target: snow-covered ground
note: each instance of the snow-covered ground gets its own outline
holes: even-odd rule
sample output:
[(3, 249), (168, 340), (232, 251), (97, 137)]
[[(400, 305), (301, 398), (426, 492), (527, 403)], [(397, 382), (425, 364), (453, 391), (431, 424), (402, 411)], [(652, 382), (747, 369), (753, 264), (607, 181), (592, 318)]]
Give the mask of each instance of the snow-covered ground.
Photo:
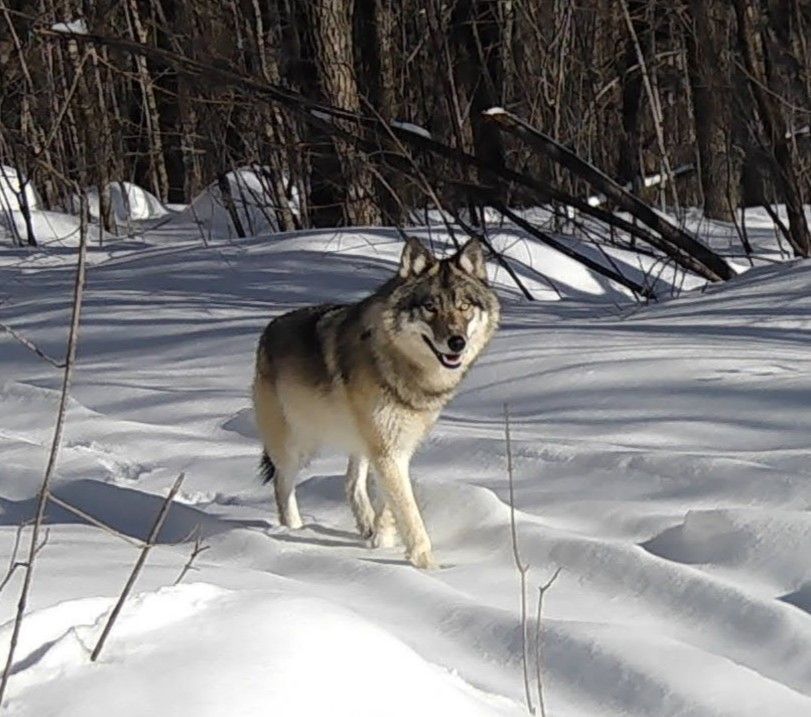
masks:
[[(343, 496), (342, 459), (328, 454), (312, 463), (298, 487), (306, 528), (292, 532), (278, 527), (269, 489), (256, 481), (258, 452), (248, 397), (255, 341), (270, 316), (306, 303), (356, 300), (387, 278), (401, 245), (391, 230), (331, 231), (203, 242), (192, 220), (183, 214), (135, 239), (92, 248), (76, 370), (55, 493), (131, 536), (145, 538), (167, 488), (181, 470), (188, 476), (140, 581), (97, 664), (87, 657), (136, 557), (135, 548), (52, 507), (50, 539), (40, 555), (5, 708), (14, 716), (88, 715), (523, 715), (518, 577), (512, 562), (502, 406), (509, 402), (513, 424), (517, 527), (534, 612), (536, 588), (561, 568), (543, 603), (542, 666), (548, 714), (557, 717), (700, 715), (801, 717), (811, 713), (811, 353), (811, 263), (758, 267), (729, 282), (648, 308), (629, 303), (622, 291), (553, 252), (531, 248), (506, 232), (493, 239), (522, 262), (518, 271), (542, 301), (526, 303), (503, 272), (491, 267), (504, 303), (503, 327), (415, 459), (413, 474), (441, 570), (421, 573), (404, 562), (400, 549), (370, 550), (357, 537)], [(8, 559), (17, 524), (31, 516), (50, 441), (61, 373), (0, 332), (0, 564)], [(55, 357), (65, 350), (75, 248), (54, 245), (44, 250), (0, 249), (0, 318)], [(0, 655), (5, 655), (20, 574), (0, 593)], [(174, 586), (197, 531), (208, 546), (181, 584)], [(769, 243), (772, 231), (754, 223), (752, 240)], [(647, 270), (617, 251), (629, 275)]]

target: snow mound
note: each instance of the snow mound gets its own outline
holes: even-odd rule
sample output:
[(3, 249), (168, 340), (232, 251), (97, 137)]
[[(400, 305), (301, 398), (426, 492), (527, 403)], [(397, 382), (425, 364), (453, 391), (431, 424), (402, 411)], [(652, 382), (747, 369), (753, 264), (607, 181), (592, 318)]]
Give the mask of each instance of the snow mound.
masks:
[[(65, 213), (47, 210), (35, 210), (30, 213), (31, 226), (34, 237), (38, 244), (56, 243), (69, 241), (73, 243), (78, 241), (80, 229), (80, 221), (78, 217)], [(0, 239), (15, 243), (18, 236), (24, 243), (27, 239), (28, 231), (26, 222), (22, 211), (15, 211), (0, 211)]]
[[(452, 675), (428, 663), (392, 636), (350, 611), (324, 601), (266, 590), (234, 592), (200, 582), (141, 594), (127, 602), (97, 664), (90, 663), (86, 652), (95, 642), (113, 601), (92, 598), (66, 602), (30, 615), (26, 620), (8, 712), (16, 716), (58, 714), (64, 717), (114, 713), (121, 717), (151, 714), (204, 716), (278, 714), (350, 714), (354, 716), (436, 714), (485, 715), (519, 713), (509, 701), (482, 694)], [(2, 640), (8, 640), (10, 624), (3, 627)], [(345, 711), (335, 711), (336, 705), (345, 705)]]
[[(246, 167), (230, 172), (224, 176), (225, 192), (220, 182), (215, 182), (194, 199), (187, 209), (179, 214), (178, 221), (192, 221), (206, 236), (216, 238), (231, 238), (241, 235), (250, 236), (264, 234), (278, 231), (278, 223), (275, 214), (276, 204), (271, 191), (269, 168)], [(294, 196), (290, 206), (296, 213), (297, 203)]]
[[(126, 181), (108, 183), (113, 216), (117, 224), (124, 224), (130, 221), (149, 220), (167, 215), (168, 211), (157, 197), (139, 186)], [(100, 211), (99, 192), (95, 186), (86, 191), (90, 215), (94, 219), (100, 219)]]
[(84, 18), (79, 18), (72, 21), (53, 24), (51, 29), (57, 32), (72, 34), (88, 34), (88, 27)]
[(20, 176), (14, 168), (6, 165), (0, 165), (0, 215), (10, 212), (18, 212), (22, 210), (21, 194), (24, 194), (28, 209), (39, 209), (42, 203), (40, 197), (31, 183), (24, 175)]

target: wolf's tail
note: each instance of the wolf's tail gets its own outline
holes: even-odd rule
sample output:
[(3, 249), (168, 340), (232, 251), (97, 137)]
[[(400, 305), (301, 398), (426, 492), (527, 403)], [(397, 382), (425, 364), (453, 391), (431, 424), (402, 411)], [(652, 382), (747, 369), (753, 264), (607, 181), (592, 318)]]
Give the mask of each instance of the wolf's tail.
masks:
[(268, 484), (273, 478), (277, 469), (264, 449), (261, 457), (259, 470), (262, 484)]

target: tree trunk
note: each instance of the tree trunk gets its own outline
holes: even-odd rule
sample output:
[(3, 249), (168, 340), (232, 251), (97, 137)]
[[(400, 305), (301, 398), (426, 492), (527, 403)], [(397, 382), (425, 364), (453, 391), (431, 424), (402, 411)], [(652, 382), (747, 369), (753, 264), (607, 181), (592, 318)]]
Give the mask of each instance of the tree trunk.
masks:
[(800, 191), (800, 181), (788, 134), (788, 127), (782, 113), (779, 97), (774, 94), (776, 86), (773, 65), (770, 61), (768, 47), (763, 40), (760, 27), (762, 17), (759, 9), (751, 4), (751, 0), (735, 0), (738, 40), (758, 114), (765, 135), (764, 140), (772, 155), (774, 176), (789, 218), (789, 239), (796, 256), (808, 257), (811, 252), (811, 234), (805, 218)]
[[(169, 181), (165, 162), (158, 105), (151, 77), (146, 58), (142, 55), (136, 55), (135, 60), (145, 108), (145, 113), (150, 151), (150, 166), (154, 193), (164, 202), (168, 200)], [(140, 17), (137, 0), (129, 0), (128, 5), (132, 37), (143, 44), (147, 43), (148, 36)]]
[(732, 99), (730, 89), (729, 45), (726, 38), (730, 21), (729, 5), (723, 0), (690, 0), (691, 26), (686, 35), (688, 73), (693, 102), (693, 115), (699, 162), (699, 175), (705, 215), (710, 218), (733, 222), (735, 209), (739, 206), (741, 197), (741, 163), (739, 155), (733, 150), (731, 111)]
[[(353, 0), (313, 0), (310, 5), (315, 32), (315, 47), (321, 88), (328, 103), (352, 112), (360, 112), (360, 99), (354, 69), (352, 25)], [(380, 212), (375, 202), (373, 176), (366, 158), (344, 139), (336, 136), (334, 143), (345, 185), (344, 212), (347, 223), (354, 225), (375, 225), (380, 223)], [(338, 120), (349, 129), (355, 124), (349, 120)]]

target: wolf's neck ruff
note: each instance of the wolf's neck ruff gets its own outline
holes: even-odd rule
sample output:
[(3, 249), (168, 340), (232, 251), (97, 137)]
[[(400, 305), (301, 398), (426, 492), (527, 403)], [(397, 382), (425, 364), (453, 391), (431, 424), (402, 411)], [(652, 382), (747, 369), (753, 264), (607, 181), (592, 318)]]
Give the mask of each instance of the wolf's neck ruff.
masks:
[[(349, 501), (361, 534), (377, 546), (391, 544), (394, 521), (405, 544), (407, 558), (419, 568), (433, 565), (430, 542), (412, 492), (408, 471), (411, 456), (493, 334), (499, 321), (499, 301), (487, 284), (482, 247), (474, 240), (450, 258), (439, 260), (415, 239), (407, 240), (397, 273), (374, 293), (356, 304), (310, 307), (279, 316), (268, 325), (259, 344), (253, 391), (257, 423), (264, 447), (264, 474), (271, 475), (275, 466), (274, 486), (281, 523), (292, 528), (301, 525), (294, 489), (296, 473), (309, 457), (323, 445), (341, 449), (351, 456), (347, 476)], [(366, 477), (370, 463), (380, 482), (385, 503), (375, 512), (366, 493)]]

